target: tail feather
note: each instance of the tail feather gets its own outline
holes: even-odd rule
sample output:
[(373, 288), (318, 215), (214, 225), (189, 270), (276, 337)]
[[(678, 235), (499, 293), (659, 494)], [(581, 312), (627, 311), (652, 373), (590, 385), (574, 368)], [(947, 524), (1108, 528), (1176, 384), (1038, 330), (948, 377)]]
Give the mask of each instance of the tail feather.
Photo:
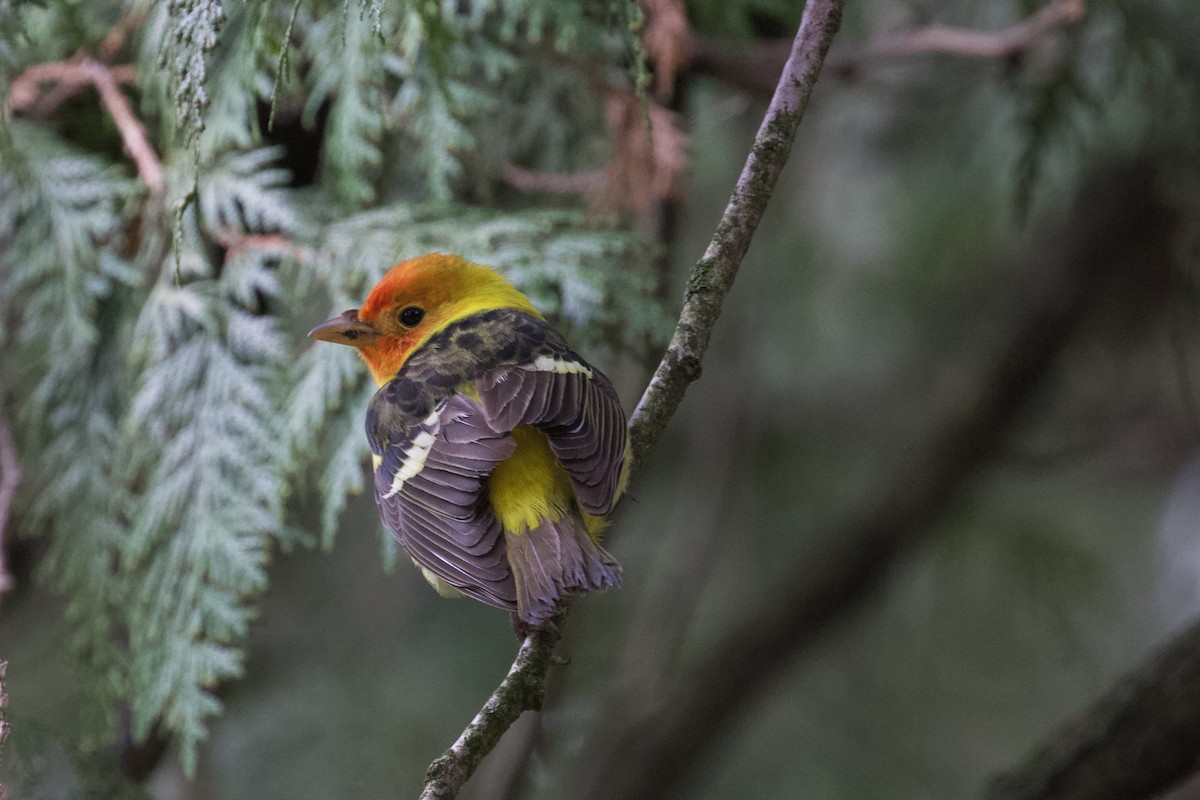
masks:
[(522, 533), (505, 532), (509, 560), (517, 590), (518, 617), (525, 623), (536, 626), (548, 621), (557, 611), (561, 601), (576, 594), (619, 585), (621, 581), (621, 568), (618, 562), (589, 536), (582, 520), (572, 513), (557, 520), (544, 520), (539, 526)]

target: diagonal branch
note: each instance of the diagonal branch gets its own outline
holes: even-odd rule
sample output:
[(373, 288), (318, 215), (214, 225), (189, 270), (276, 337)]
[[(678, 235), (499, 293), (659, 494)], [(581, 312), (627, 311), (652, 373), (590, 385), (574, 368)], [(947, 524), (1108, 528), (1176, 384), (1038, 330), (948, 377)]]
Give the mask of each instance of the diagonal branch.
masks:
[(140, 177), (153, 194), (160, 194), (163, 188), (162, 170), (157, 155), (147, 139), (144, 126), (134, 113), (128, 100), (120, 90), (109, 66), (88, 58), (80, 65), (99, 93), (103, 105), (113, 119), (120, 133), (126, 151), (135, 163)]
[(989, 800), (1137, 800), (1158, 796), (1194, 772), (1200, 759), (1200, 622), (1189, 627), (1135, 671), (1121, 680), (1103, 697), (1011, 770), (993, 779), (984, 796)]
[[(699, 376), (700, 366), (719, 313), (789, 154), (799, 124), (831, 42), (840, 25), (843, 0), (811, 0), (806, 5), (793, 48), (729, 204), (703, 258), (693, 268), (679, 322), (662, 361), (629, 424), (633, 450), (628, 456), (634, 466), (641, 462), (662, 433), (682, 399), (687, 386)], [(526, 637), (508, 675), (451, 748), (431, 765), (421, 798), (454, 798), (483, 758), (524, 710), (541, 707), (546, 675), (559, 634), (556, 629), (535, 631)]]
[(733, 283), (791, 149), (795, 135), (834, 35), (841, 24), (842, 0), (811, 0), (805, 7), (803, 18), (771, 101), (732, 196), (705, 253), (691, 271), (679, 320), (662, 360), (634, 412), (629, 425), (634, 469), (642, 463), (679, 405), (688, 386), (700, 376), (701, 364), (724, 300)]
[(452, 746), (429, 766), (421, 799), (454, 798), (472, 775), (484, 757), (495, 748), (501, 737), (525, 710), (540, 710), (544, 699), (546, 674), (553, 659), (553, 650), (561, 634), (557, 626), (548, 626), (529, 633), (523, 640), (513, 664), (504, 680)]
[(872, 597), (900, 559), (933, 534), (937, 519), (970, 487), (972, 478), (991, 460), (1101, 292), (1117, 272), (1166, 255), (1146, 248), (1171, 242), (1166, 213), (1154, 194), (1152, 178), (1143, 172), (1117, 169), (1082, 189), (1070, 229), (1054, 231), (1055, 241), (1033, 250), (1035, 264), (1061, 246), (1066, 264), (1020, 286), (1021, 308), (1005, 337), (981, 363), (981, 373), (960, 397), (937, 432), (911, 461), (897, 466), (895, 484), (861, 512), (829, 531), (822, 549), (795, 566), (782, 582), (761, 592), (758, 600), (715, 648), (689, 670), (676, 670), (673, 689), (650, 716), (631, 709), (620, 729), (608, 732), (608, 747), (587, 747), (587, 778), (575, 796), (587, 800), (659, 800), (677, 795), (720, 739), (794, 660), (795, 656)]
[(112, 118), (121, 137), (125, 150), (134, 162), (140, 177), (153, 194), (161, 193), (163, 186), (162, 168), (156, 152), (148, 140), (144, 126), (133, 111), (131, 103), (120, 89), (120, 84), (135, 82), (136, 68), (127, 65), (111, 66), (89, 58), (83, 58), (31, 66), (14, 79), (7, 103), (9, 109), (20, 111), (36, 108), (42, 84), (55, 83), (55, 104), (90, 84), (97, 90), (103, 107)]

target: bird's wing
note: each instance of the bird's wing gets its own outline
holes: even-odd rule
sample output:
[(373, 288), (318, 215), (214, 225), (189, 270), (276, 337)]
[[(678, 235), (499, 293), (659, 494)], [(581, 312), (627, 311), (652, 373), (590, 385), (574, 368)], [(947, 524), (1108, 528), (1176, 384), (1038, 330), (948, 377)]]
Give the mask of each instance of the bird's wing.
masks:
[[(494, 309), (453, 324), (429, 339), (375, 396), (368, 411), (366, 427), (372, 450), (381, 460), (375, 472), (376, 496), (384, 522), (398, 537), (412, 558), (429, 574), (465, 594), (499, 608), (516, 609), (516, 589), (507, 558), (504, 532), (486, 497), (485, 485), (495, 465), (512, 455), (516, 444), (508, 432), (521, 425), (531, 425), (546, 434), (555, 456), (569, 474), (581, 509), (591, 515), (607, 516), (620, 494), (627, 441), (624, 413), (610, 381), (568, 348), (560, 334), (540, 319), (513, 309)], [(456, 391), (463, 383), (475, 385), (478, 400)]]
[(454, 394), (424, 413), (421, 402), (412, 403), (403, 381), (393, 381), (375, 396), (368, 417), (372, 422), (382, 416), (391, 416), (388, 438), (372, 437), (372, 445), (381, 461), (375, 471), (375, 493), (383, 522), (398, 538), (414, 561), (428, 573), (462, 593), (493, 606), (510, 610), (516, 610), (516, 587), (507, 561), (503, 530), (484, 494), (483, 485), (496, 464), (510, 456), (516, 446), (511, 437), (494, 431), (486, 422), (477, 403), (464, 395)]
[(484, 416), (495, 431), (509, 431), (520, 425), (530, 425), (545, 433), (556, 458), (569, 474), (579, 506), (588, 514), (604, 517), (612, 511), (620, 495), (627, 442), (625, 416), (614, 388), (606, 377), (561, 343), (561, 338), (554, 334), (541, 342), (533, 358), (524, 363), (501, 366), (487, 371), (476, 383)]

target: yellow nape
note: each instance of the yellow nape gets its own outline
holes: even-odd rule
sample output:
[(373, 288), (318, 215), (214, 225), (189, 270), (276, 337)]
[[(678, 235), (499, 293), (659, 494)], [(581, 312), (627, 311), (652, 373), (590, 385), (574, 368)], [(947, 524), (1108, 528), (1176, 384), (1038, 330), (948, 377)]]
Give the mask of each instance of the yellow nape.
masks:
[(438, 275), (438, 295), (441, 302), (433, 311), (434, 319), (426, 332), (417, 343), (417, 348), (439, 330), (454, 322), (481, 312), (499, 308), (514, 308), (541, 319), (545, 318), (533, 305), (529, 298), (517, 289), (503, 276), (491, 268), (473, 263), (456, 256), (443, 257)]
[(511, 533), (523, 533), (538, 526), (545, 519), (556, 520), (563, 517), (573, 500), (573, 492), (568, 474), (557, 462), (544, 434), (529, 426), (521, 426), (511, 431), (517, 446), (512, 456), (496, 466), (489, 480), (489, 500), (505, 530)]

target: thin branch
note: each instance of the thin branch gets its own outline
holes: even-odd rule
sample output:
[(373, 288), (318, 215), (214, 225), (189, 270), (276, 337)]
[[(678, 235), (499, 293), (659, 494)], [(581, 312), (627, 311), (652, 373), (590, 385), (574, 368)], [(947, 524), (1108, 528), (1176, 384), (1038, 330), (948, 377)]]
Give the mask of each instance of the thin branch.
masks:
[(103, 62), (108, 63), (114, 59), (124, 46), (129, 37), (135, 33), (144, 23), (146, 15), (145, 11), (139, 10), (131, 10), (111, 29), (107, 33), (101, 41), (97, 49), (98, 58)]
[[(703, 258), (694, 266), (678, 326), (660, 365), (629, 424), (633, 447), (629, 457), (636, 466), (657, 440), (682, 399), (686, 386), (695, 380), (725, 295), (731, 286), (787, 157), (828, 48), (840, 25), (843, 0), (812, 0), (806, 5), (793, 49), (729, 205)], [(481, 761), (523, 711), (540, 708), (544, 696), (546, 675), (559, 634), (557, 626), (527, 635), (506, 678), (450, 749), (430, 766), (421, 799), (454, 798)]]
[[(1057, 30), (1080, 21), (1086, 12), (1083, 0), (1052, 0), (1035, 13), (1007, 28), (997, 31), (983, 31), (939, 25), (916, 28), (883, 36), (855, 49), (833, 54), (828, 60), (827, 69), (836, 73), (850, 73), (866, 61), (939, 54), (969, 59), (1001, 59), (1014, 57)], [(747, 91), (756, 92), (770, 91), (775, 76), (788, 55), (790, 44), (785, 40), (741, 44), (708, 37), (696, 37), (690, 70), (700, 74), (706, 74)]]
[(789, 57), (732, 196), (705, 253), (691, 271), (679, 320), (666, 352), (630, 420), (631, 458), (634, 469), (642, 463), (679, 405), (688, 386), (701, 375), (701, 363), (725, 297), (731, 287), (791, 149), (799, 125), (828, 49), (841, 23), (842, 0), (811, 0), (806, 7)]
[(117, 125), (127, 152), (134, 161), (140, 177), (153, 194), (160, 194), (163, 188), (162, 169), (158, 158), (146, 136), (144, 127), (134, 113), (128, 100), (120, 90), (109, 68), (100, 62), (88, 59), (81, 66), (99, 93), (102, 103)]
[(90, 82), (88, 77), (80, 70), (78, 61), (65, 61), (31, 65), (13, 79), (6, 102), (7, 107), (12, 110), (24, 110), (32, 106), (39, 96), (43, 84), (52, 83), (62, 87), (71, 87), (72, 93), (82, 90)]
[(17, 489), (22, 478), (22, 474), (13, 438), (6, 419), (0, 414), (0, 596), (14, 587), (14, 580), (7, 568), (5, 540), (8, 524)]
[(421, 800), (454, 798), (472, 775), (482, 760), (496, 745), (506, 730), (527, 710), (540, 710), (544, 700), (546, 674), (553, 660), (553, 650), (561, 634), (557, 624), (527, 633), (507, 675), (482, 708), (450, 748), (429, 766)]
[[(13, 80), (7, 102), (9, 108), (16, 111), (30, 111), (36, 115), (42, 115), (52, 111), (65, 100), (87, 87), (92, 81), (82, 68), (83, 60), (77, 58), (68, 61), (54, 62), (33, 65), (27, 68)], [(116, 65), (108, 68), (113, 78), (119, 84), (130, 85), (136, 83), (136, 68), (131, 65)], [(43, 84), (55, 84), (54, 89), (48, 94), (56, 94), (57, 99), (51, 107), (47, 108), (48, 103), (44, 98), (39, 102)]]
[(993, 779), (985, 793), (986, 800), (1135, 800), (1156, 797), (1195, 772), (1200, 759), (1200, 623), (1192, 625), (1110, 689), (1107, 694), (1006, 773)]
[[(474, 796), (493, 800), (516, 800), (530, 795), (529, 773), (534, 764), (536, 754), (543, 748), (546, 731), (543, 719), (544, 711), (536, 711), (521, 716), (510, 728), (490, 759), (486, 759), (474, 778), (475, 784), (473, 790)], [(547, 695), (551, 692), (551, 676), (547, 675)]]
[[(588, 747), (586, 768), (592, 772), (573, 795), (584, 800), (660, 800), (677, 795), (719, 739), (805, 648), (874, 595), (900, 559), (932, 534), (935, 522), (964, 492), (979, 469), (993, 459), (1011, 429), (1111, 276), (1160, 255), (1146, 247), (1171, 241), (1167, 212), (1157, 200), (1151, 176), (1136, 169), (1114, 170), (1082, 189), (1071, 227), (1054, 231), (1054, 239), (1031, 249), (1031, 257), (1042, 269), (1021, 283), (1019, 315), (1001, 344), (981, 361), (982, 376), (964, 392), (917, 457), (895, 469), (897, 479), (891, 488), (872, 493), (879, 499), (823, 536), (825, 546), (796, 566), (783, 582), (761, 591), (758, 601), (694, 669), (676, 671), (672, 694), (660, 702), (652, 719), (631, 713), (623, 729), (609, 733), (611, 749)], [(1067, 262), (1057, 271), (1042, 263), (1060, 248)]]
[(97, 90), (103, 106), (116, 125), (123, 142), (125, 150), (134, 162), (140, 177), (153, 194), (160, 194), (163, 188), (162, 168), (157, 155), (148, 140), (144, 127), (133, 111), (131, 104), (119, 88), (119, 84), (136, 81), (136, 69), (129, 65), (112, 67), (90, 58), (34, 65), (26, 69), (13, 82), (7, 106), (10, 110), (44, 109), (49, 103), (38, 103), (42, 85), (48, 83), (56, 84), (52, 93), (55, 106), (90, 84)]
[(876, 39), (849, 57), (855, 60), (876, 59), (931, 54), (939, 54), (978, 59), (1001, 59), (1010, 57), (1032, 45), (1038, 39), (1055, 30), (1082, 20), (1085, 14), (1084, 0), (1053, 0), (1032, 15), (1000, 31), (980, 31), (941, 25), (931, 25)]
[(588, 194), (598, 192), (604, 188), (606, 180), (605, 170), (601, 168), (578, 173), (567, 173), (547, 172), (527, 169), (513, 164), (506, 164), (503, 170), (504, 182), (516, 189), (527, 192), (544, 192), (562, 194)]
[(628, 210), (641, 219), (647, 217), (655, 204), (675, 194), (682, 173), (686, 166), (686, 137), (680, 129), (676, 114), (656, 102), (645, 103), (630, 87), (600, 84), (592, 82), (603, 99), (606, 123), (611, 135), (612, 151), (604, 166), (598, 169), (574, 173), (559, 173), (530, 170), (513, 164), (506, 164), (502, 173), (505, 183), (519, 190), (586, 195), (593, 210), (605, 213)]
[(230, 260), (245, 252), (258, 251), (289, 258), (301, 263), (306, 263), (314, 257), (311, 249), (297, 244), (283, 234), (250, 234), (242, 233), (231, 228), (223, 228), (217, 232), (217, 241), (225, 250), (225, 261)]

